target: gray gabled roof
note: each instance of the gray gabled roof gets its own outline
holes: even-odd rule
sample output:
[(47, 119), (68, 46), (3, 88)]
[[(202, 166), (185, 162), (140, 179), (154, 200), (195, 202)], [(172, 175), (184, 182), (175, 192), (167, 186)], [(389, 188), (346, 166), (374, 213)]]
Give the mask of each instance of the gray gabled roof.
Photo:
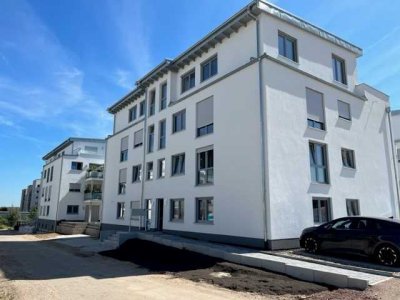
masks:
[(242, 26), (246, 26), (248, 22), (252, 20), (254, 15), (258, 15), (263, 12), (299, 28), (309, 32), (350, 51), (354, 53), (358, 56), (362, 56), (362, 49), (296, 16), (272, 4), (262, 0), (252, 0), (249, 4), (212, 31), (199, 41), (174, 59), (166, 59), (136, 82), (137, 87), (114, 104), (107, 109), (108, 112), (114, 114), (144, 94), (145, 88), (170, 71), (176, 71), (193, 61), (211, 48), (214, 48), (216, 44), (221, 43), (224, 38), (229, 38), (231, 34), (238, 31)]

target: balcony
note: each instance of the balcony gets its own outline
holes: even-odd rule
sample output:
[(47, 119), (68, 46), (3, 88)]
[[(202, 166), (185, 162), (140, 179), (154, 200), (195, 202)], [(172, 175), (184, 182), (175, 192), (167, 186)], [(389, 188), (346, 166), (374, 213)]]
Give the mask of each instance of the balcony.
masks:
[(85, 192), (84, 195), (84, 200), (102, 200), (102, 193), (100, 192)]
[(95, 171), (88, 171), (86, 174), (86, 179), (103, 179), (103, 172)]

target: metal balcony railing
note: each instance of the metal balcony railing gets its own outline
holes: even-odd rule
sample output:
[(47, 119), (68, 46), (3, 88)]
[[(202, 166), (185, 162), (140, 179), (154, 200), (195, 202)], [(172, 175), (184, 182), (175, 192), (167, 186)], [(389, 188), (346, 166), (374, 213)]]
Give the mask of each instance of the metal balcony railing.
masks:
[(89, 193), (84, 193), (84, 200), (102, 200), (102, 193), (100, 192), (87, 192)]

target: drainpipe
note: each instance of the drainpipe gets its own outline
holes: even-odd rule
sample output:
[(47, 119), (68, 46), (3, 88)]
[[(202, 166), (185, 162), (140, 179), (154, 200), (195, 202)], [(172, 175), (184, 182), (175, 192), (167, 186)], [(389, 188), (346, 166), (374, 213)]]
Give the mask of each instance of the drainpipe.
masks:
[(62, 174), (64, 158), (65, 157), (61, 156), (61, 167), (60, 171), (59, 188), (57, 201), (56, 212), (56, 216), (55, 221), (54, 232), (56, 232), (57, 220), (58, 219), (59, 205), (61, 190), (61, 184)]
[[(386, 112), (388, 116), (389, 129), (390, 139), (390, 144), (391, 148), (393, 165), (395, 178), (396, 191), (397, 195), (397, 216), (399, 219), (400, 197), (399, 187), (398, 174), (397, 170), (396, 161), (397, 161), (394, 149), (395, 148), (392, 130), (391, 115), (391, 111), (390, 107), (386, 107)], [(396, 210), (396, 206), (395, 204), (395, 208)]]
[[(147, 138), (147, 118), (148, 114), (147, 91), (147, 86), (145, 89), (144, 87), (145, 99), (144, 98), (145, 106), (144, 124), (143, 131), (143, 149), (142, 166), (141, 191), (141, 195), (140, 197), (141, 207), (145, 206), (144, 205), (144, 199), (145, 175), (145, 170), (146, 172), (145, 165), (145, 159), (147, 143), (146, 144)], [(129, 228), (129, 232), (131, 231), (131, 227), (132, 207), (130, 207), (130, 213)], [(140, 230), (141, 224), (141, 218), (140, 216), (139, 226), (139, 230)], [(154, 165), (153, 167), (153, 173), (154, 171)], [(146, 226), (146, 224), (143, 225)]]
[(262, 196), (263, 212), (264, 246), (267, 246), (268, 235), (267, 224), (267, 190), (266, 161), (266, 153), (265, 130), (266, 132), (265, 123), (265, 117), (264, 110), (265, 110), (263, 82), (263, 76), (262, 60), (260, 48), (260, 28), (259, 19), (251, 12), (251, 8), (258, 5), (259, 1), (256, 1), (247, 6), (247, 10), (248, 14), (255, 20), (256, 24), (256, 43), (257, 51), (258, 69), (259, 101), (260, 123), (261, 152), (261, 174)]

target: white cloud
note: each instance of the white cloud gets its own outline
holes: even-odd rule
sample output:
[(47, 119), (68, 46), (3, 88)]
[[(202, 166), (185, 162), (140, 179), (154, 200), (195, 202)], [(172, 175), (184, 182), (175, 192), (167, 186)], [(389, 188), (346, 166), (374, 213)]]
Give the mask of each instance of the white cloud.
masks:
[(14, 122), (8, 119), (3, 116), (0, 115), (0, 125), (8, 126), (9, 127), (13, 127), (15, 126)]
[(133, 76), (132, 72), (126, 70), (118, 69), (115, 72), (115, 80), (118, 86), (130, 90), (134, 88), (134, 83)]
[(65, 130), (68, 135), (103, 137), (111, 132), (111, 117), (106, 114), (105, 109), (84, 86), (85, 73), (79, 65), (74, 61), (73, 56), (58, 40), (56, 36), (45, 25), (26, 2), (18, 2), (18, 9), (12, 19), (12, 30), (7, 31), (0, 29), (0, 35), (2, 39), (0, 43), (0, 54), (9, 53), (15, 56), (16, 60), (26, 63), (25, 69), (31, 73), (25, 77), (25, 73), (11, 72), (5, 73), (0, 67), (0, 110), (5, 112), (7, 119), (7, 124), (23, 123), (27, 121), (35, 122), (47, 127)]
[(109, 11), (115, 27), (118, 40), (122, 45), (122, 53), (125, 55), (126, 61), (130, 62), (129, 68), (136, 72), (136, 76), (142, 76), (150, 70), (152, 66), (150, 46), (149, 47), (150, 36), (149, 23), (144, 22), (143, 17), (143, 8), (139, 1), (122, 0), (120, 1), (108, 1)]

